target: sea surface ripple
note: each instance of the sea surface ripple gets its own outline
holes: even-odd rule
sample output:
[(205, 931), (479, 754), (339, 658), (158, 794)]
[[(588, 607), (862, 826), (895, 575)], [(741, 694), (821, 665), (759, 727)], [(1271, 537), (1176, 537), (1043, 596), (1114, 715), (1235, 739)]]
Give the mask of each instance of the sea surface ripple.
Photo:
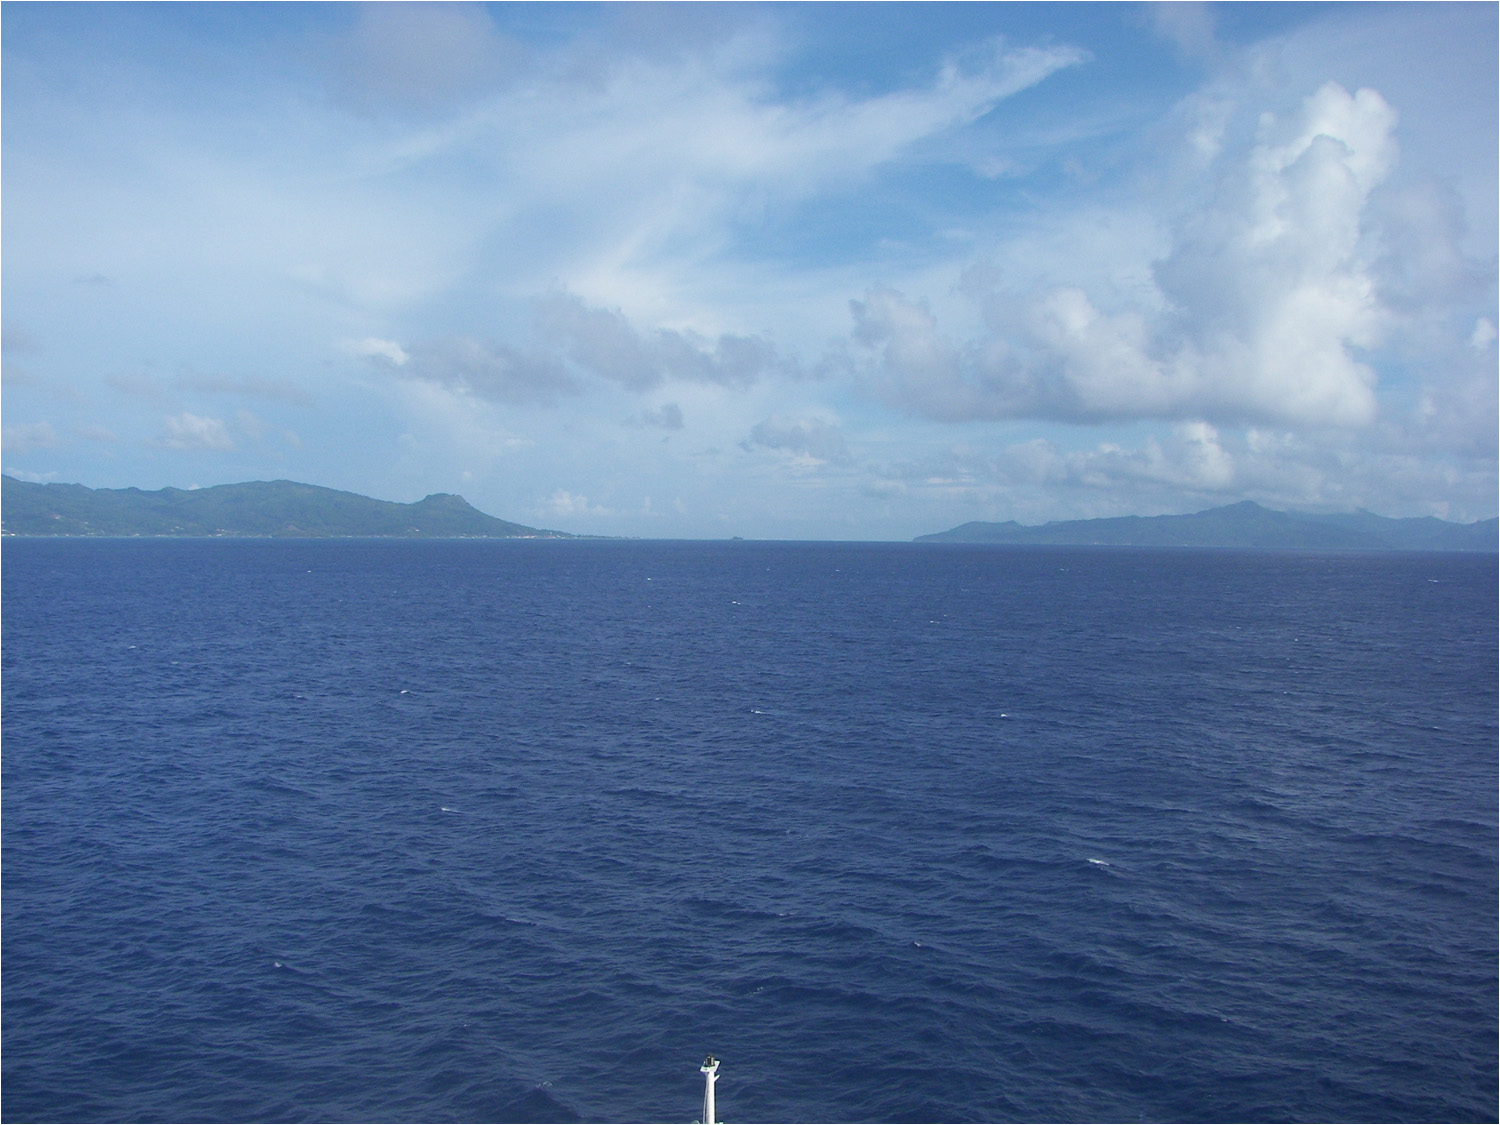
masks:
[(724, 1059), (718, 1110), (731, 1121), (1495, 1121), (1497, 1116), (1497, 578), (1495, 557), (761, 543), (9, 540), (3, 546), (3, 1117), (24, 1121), (688, 1121), (698, 1116), (703, 1054)]

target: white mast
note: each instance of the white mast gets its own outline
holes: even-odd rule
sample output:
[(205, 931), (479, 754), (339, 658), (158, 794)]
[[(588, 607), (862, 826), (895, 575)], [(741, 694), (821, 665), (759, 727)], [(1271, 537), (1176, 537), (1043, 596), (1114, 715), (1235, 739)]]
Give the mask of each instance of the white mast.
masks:
[(720, 1062), (710, 1055), (705, 1058), (703, 1065), (699, 1068), (705, 1077), (705, 1083), (702, 1125), (715, 1125), (715, 1084)]

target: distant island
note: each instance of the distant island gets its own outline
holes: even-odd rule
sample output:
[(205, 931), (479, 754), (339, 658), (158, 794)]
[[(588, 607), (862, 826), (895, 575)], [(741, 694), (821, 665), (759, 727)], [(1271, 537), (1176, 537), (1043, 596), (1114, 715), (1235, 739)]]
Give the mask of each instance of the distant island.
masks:
[(1429, 517), (1394, 519), (1363, 511), (1347, 514), (1320, 515), (1274, 511), (1249, 500), (1188, 515), (1145, 517), (1135, 516), (1052, 522), (1034, 527), (1014, 522), (970, 522), (947, 531), (917, 537), (916, 542), (1167, 547), (1265, 548), (1276, 549), (1500, 552), (1500, 521), (1494, 518), (1465, 525)]
[(529, 527), (485, 515), (454, 494), (435, 494), (410, 504), (383, 501), (344, 491), (288, 481), (252, 482), (186, 490), (94, 489), (75, 484), (35, 484), (0, 475), (0, 532), (7, 536), (182, 537), (320, 537), (479, 538), (576, 538), (566, 533)]

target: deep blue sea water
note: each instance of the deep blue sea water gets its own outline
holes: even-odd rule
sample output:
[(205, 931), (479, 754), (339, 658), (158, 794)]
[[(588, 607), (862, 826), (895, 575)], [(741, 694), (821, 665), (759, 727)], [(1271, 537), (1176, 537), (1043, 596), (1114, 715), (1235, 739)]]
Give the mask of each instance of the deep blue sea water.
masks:
[(1492, 557), (761, 543), (9, 540), (3, 546), (3, 1118), (24, 1121), (683, 1121), (699, 1116), (703, 1054), (723, 1059), (718, 1112), (730, 1121), (1496, 1121), (1497, 1112), (1497, 571)]

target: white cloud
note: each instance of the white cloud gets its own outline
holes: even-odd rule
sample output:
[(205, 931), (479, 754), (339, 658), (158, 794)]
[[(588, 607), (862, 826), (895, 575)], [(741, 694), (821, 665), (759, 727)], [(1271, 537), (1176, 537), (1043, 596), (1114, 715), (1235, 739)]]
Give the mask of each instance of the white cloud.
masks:
[(536, 299), (535, 312), (539, 332), (585, 370), (634, 390), (646, 390), (667, 381), (700, 382), (743, 388), (779, 365), (773, 347), (757, 337), (723, 334), (711, 342), (694, 333), (662, 329), (643, 334), (633, 329), (621, 311), (587, 307), (576, 295), (557, 292)]
[[(553, 358), (531, 354), (509, 346), (483, 343), (468, 337), (457, 337), (412, 345), (403, 364), (392, 367), (405, 377), (438, 385), (451, 391), (508, 404), (554, 404), (561, 396), (577, 394), (579, 389), (575, 380)], [(387, 360), (385, 353), (378, 353), (376, 359)]]
[(625, 420), (627, 425), (671, 431), (681, 430), (684, 426), (684, 418), (680, 406), (675, 403), (667, 403), (655, 410), (644, 411)]
[(399, 367), (407, 363), (409, 356), (399, 343), (375, 337), (367, 337), (359, 340), (345, 340), (341, 342), (341, 348), (346, 354), (363, 358), (379, 358)]
[(576, 494), (560, 488), (552, 494), (538, 511), (543, 515), (566, 517), (573, 516), (606, 517), (616, 515), (613, 511), (605, 507), (591, 504), (586, 495)]
[[(597, 518), (628, 535), (638, 496), (685, 496), (695, 514), (673, 528), (690, 535), (727, 509), (795, 533), (822, 534), (861, 519), (857, 485), (900, 519), (939, 519), (930, 502), (1084, 508), (1177, 510), (1242, 495), (1290, 506), (1440, 494), (1460, 512), (1494, 505), (1474, 483), (1495, 470), (1492, 22), (1464, 5), (1286, 13), (1275, 39), (1247, 44), (1247, 23), (1196, 5), (1068, 22), (1112, 60), (1084, 74), (1085, 52), (1052, 40), (984, 41), (939, 60), (962, 30), (919, 35), (874, 57), (821, 39), (861, 29), (852, 8), (802, 20), (793, 9), (563, 9), (544, 36), (520, 9), (431, 5), (287, 11), (275, 42), (225, 38), (189, 21), (133, 38), (60, 37), (44, 6), (7, 28), (7, 81), (7, 291), (10, 334), (8, 418), (51, 418), (74, 480), (93, 470), (124, 484), (161, 471), (141, 446), (238, 450), (230, 464), (415, 495), (452, 489), (465, 472), (508, 513), (556, 496), (551, 518)], [(995, 25), (975, 7), (950, 24), (982, 37)], [(122, 437), (112, 448), (79, 439), (102, 421)], [(1193, 64), (1177, 67), (1150, 23)], [(881, 536), (899, 525), (872, 521), (857, 534)], [(968, 451), (938, 454), (958, 434)]]
[(57, 444), (58, 436), (51, 423), (45, 422), (26, 424), (5, 427), (0, 434), (0, 443), (7, 454), (20, 455)]
[(669, 382), (706, 384), (742, 390), (768, 374), (789, 369), (769, 343), (758, 337), (724, 333), (711, 341), (695, 332), (666, 329), (638, 332), (620, 311), (587, 306), (577, 295), (555, 291), (533, 299), (536, 330), (546, 350), (531, 351), (459, 337), (419, 343), (406, 348), (386, 340), (362, 341), (347, 350), (405, 377), (502, 403), (552, 405), (562, 396), (579, 394), (584, 388), (568, 369), (569, 363), (588, 374), (635, 392), (645, 392)]
[(1365, 202), (1395, 162), (1394, 113), (1374, 91), (1349, 92), (1329, 83), (1306, 99), (1298, 112), (1283, 118), (1266, 115), (1250, 150), (1218, 161), (1208, 206), (1176, 221), (1171, 251), (1154, 268), (1160, 305), (1105, 311), (1080, 288), (1060, 286), (1018, 298), (993, 286), (983, 298), (991, 333), (960, 346), (946, 340), (929, 308), (890, 289), (875, 289), (853, 305), (855, 341), (876, 353), (875, 386), (887, 398), (918, 414), (941, 419), (1040, 417), (1085, 421), (1147, 417), (1327, 426), (1364, 426), (1375, 417), (1374, 370), (1358, 356), (1382, 342), (1382, 308), (1361, 238)]
[(632, 55), (597, 61), (580, 75), (573, 59), (557, 60), (555, 72), (499, 94), (442, 128), (405, 136), (388, 150), (392, 171), (409, 165), (415, 174), (466, 151), (488, 180), (473, 209), (490, 225), (485, 235), (500, 253), (484, 270), (509, 292), (538, 288), (559, 276), (587, 302), (655, 322), (691, 320), (707, 306), (698, 279), (714, 284), (725, 261), (761, 217), (785, 215), (801, 201), (852, 188), (917, 144), (969, 124), (1002, 100), (1085, 58), (1080, 50), (1062, 45), (1014, 46), (995, 41), (943, 66), (931, 81), (866, 98), (828, 88), (794, 100), (776, 96), (762, 52), (744, 53), (736, 39), (665, 59)]
[[(527, 125), (514, 118), (503, 125), (523, 131), (537, 144), (535, 172), (550, 173), (561, 168), (617, 178), (627, 190), (637, 186), (640, 172), (666, 173), (668, 194), (692, 184), (705, 188), (733, 183), (800, 195), (831, 179), (860, 173), (893, 157), (909, 144), (977, 118), (1001, 100), (1038, 83), (1055, 72), (1083, 61), (1086, 54), (1069, 46), (1012, 47), (997, 39), (943, 65), (931, 84), (861, 99), (830, 90), (796, 102), (770, 98), (762, 73), (763, 59), (737, 59), (733, 41), (722, 52), (675, 59), (669, 66), (626, 57), (589, 85), (566, 83), (529, 88), (522, 96), (534, 108)], [(489, 123), (499, 127), (506, 101), (493, 107)]]
[(844, 437), (837, 423), (814, 417), (793, 417), (776, 415), (756, 423), (743, 445), (744, 449), (762, 448), (781, 452), (806, 467), (828, 464), (848, 464), (852, 459)]
[(1468, 229), (1462, 200), (1452, 185), (1429, 176), (1383, 192), (1375, 212), (1375, 244), (1380, 248), (1373, 264), (1379, 298), (1385, 308), (1408, 319), (1431, 311), (1444, 318), (1454, 306), (1480, 296), (1492, 279), (1493, 270), (1469, 258), (1462, 249)]
[[(968, 507), (949, 507), (949, 525), (969, 519), (1015, 519), (1032, 523), (1053, 519), (1195, 511), (1247, 498), (1281, 510), (1338, 511), (1366, 508), (1390, 515), (1432, 515), (1455, 519), (1482, 518), (1493, 506), (1493, 462), (1445, 460), (1398, 450), (1371, 453), (1352, 430), (1308, 436), (1291, 431), (1254, 428), (1241, 433), (1226, 433), (1201, 423), (1180, 423), (1163, 435), (1149, 433), (1131, 440), (1108, 440), (1073, 449), (1052, 438), (1035, 438), (990, 449), (962, 443), (924, 457), (866, 464), (863, 489), (870, 494), (903, 496), (937, 510), (938, 503)], [(939, 529), (945, 517), (934, 515), (932, 530)]]
[(233, 451), (235, 444), (227, 426), (221, 419), (196, 415), (188, 412), (167, 417), (153, 444), (164, 448), (183, 451), (198, 450)]
[(55, 481), (61, 474), (55, 470), (45, 473), (37, 473), (12, 467), (5, 468), (6, 474), (20, 480), (43, 484)]

